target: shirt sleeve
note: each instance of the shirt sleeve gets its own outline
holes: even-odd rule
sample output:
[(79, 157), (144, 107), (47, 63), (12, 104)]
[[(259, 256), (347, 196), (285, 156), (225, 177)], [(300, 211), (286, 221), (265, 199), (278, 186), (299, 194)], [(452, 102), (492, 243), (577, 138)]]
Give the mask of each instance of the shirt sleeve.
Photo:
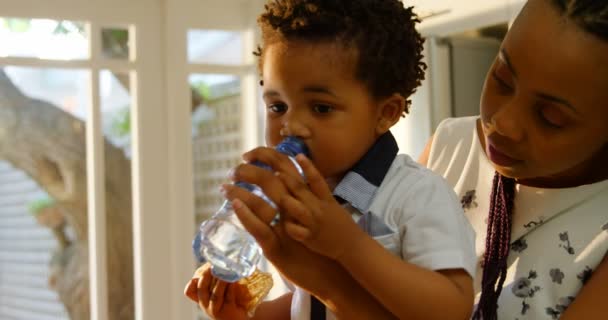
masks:
[(451, 269), (465, 269), (473, 278), (476, 270), (475, 232), (466, 218), (455, 193), (442, 178), (426, 171), (407, 191), (406, 195), (402, 199), (401, 207), (403, 211), (402, 218), (398, 223), (401, 245), (401, 253), (404, 259), (412, 263), (432, 270)]

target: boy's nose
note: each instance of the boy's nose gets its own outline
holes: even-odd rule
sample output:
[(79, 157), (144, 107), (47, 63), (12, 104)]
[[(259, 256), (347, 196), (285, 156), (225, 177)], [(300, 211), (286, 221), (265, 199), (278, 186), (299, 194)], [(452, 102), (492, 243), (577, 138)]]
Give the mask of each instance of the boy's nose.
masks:
[(306, 138), (310, 136), (310, 129), (302, 121), (290, 120), (284, 122), (282, 127), (280, 130), (280, 135), (284, 137), (291, 136), (302, 138)]

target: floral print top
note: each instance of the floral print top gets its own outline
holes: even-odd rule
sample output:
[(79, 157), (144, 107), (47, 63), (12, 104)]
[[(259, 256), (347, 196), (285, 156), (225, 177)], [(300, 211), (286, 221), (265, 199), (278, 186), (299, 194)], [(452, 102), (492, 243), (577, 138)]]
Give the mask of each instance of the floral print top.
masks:
[[(608, 180), (574, 188), (546, 189), (517, 185), (512, 223), (511, 248), (508, 263), (507, 277), (498, 301), (498, 319), (558, 319), (574, 299), (608, 251)], [(477, 116), (444, 120), (437, 129), (429, 157), (428, 167), (446, 178), (460, 197), (464, 211), (476, 232), (476, 251), (479, 262), (484, 253), (490, 195), (494, 169), (484, 153), (476, 131)], [(475, 284), (476, 299), (479, 298), (482, 269), (478, 262)]]

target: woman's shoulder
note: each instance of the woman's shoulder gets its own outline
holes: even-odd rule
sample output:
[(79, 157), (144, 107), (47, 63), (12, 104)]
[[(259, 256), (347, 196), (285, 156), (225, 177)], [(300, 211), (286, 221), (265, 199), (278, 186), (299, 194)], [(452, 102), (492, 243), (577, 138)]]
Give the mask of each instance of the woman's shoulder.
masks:
[(477, 116), (473, 116), (469, 117), (447, 118), (441, 121), (434, 134), (432, 149), (431, 151), (452, 146), (462, 142), (471, 143), (476, 132), (475, 130), (477, 121), (479, 117)]
[(479, 152), (479, 140), (476, 131), (477, 116), (473, 117), (449, 118), (442, 121), (437, 128), (434, 135), (430, 146), (427, 163), (427, 167), (445, 177), (446, 173), (449, 168), (462, 168), (470, 157)]

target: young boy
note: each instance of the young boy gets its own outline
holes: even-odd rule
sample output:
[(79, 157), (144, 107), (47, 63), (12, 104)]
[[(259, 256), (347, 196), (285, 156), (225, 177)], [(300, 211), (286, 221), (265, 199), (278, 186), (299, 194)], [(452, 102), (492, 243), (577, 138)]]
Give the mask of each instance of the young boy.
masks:
[[(286, 135), (302, 138), (310, 150), (310, 161), (300, 154), (297, 158), (305, 177), (300, 176), (289, 159), (271, 148), (259, 148), (243, 155), (246, 162), (259, 161), (270, 164), (274, 173), (249, 164), (237, 166), (230, 177), (235, 181), (243, 181), (259, 185), (278, 206), (281, 218), (278, 224), (270, 224), (277, 211), (261, 199), (234, 185), (221, 186), (226, 198), (232, 200), (235, 211), (246, 229), (257, 239), (265, 254), (285, 278), (297, 286), (294, 292), (261, 304), (254, 319), (468, 319), (473, 306), (472, 278), (475, 268), (474, 235), (451, 188), (440, 178), (417, 164), (408, 155), (397, 155), (398, 147), (389, 130), (408, 110), (410, 97), (423, 78), (422, 39), (415, 29), (416, 16), (398, 0), (278, 0), (269, 2), (259, 20), (264, 44), (259, 51), (264, 101), (267, 106), (266, 140), (269, 147), (276, 146)], [(247, 319), (245, 311), (236, 298), (237, 285), (214, 280), (207, 270), (199, 281), (189, 284), (196, 287), (200, 306), (216, 319)]]

